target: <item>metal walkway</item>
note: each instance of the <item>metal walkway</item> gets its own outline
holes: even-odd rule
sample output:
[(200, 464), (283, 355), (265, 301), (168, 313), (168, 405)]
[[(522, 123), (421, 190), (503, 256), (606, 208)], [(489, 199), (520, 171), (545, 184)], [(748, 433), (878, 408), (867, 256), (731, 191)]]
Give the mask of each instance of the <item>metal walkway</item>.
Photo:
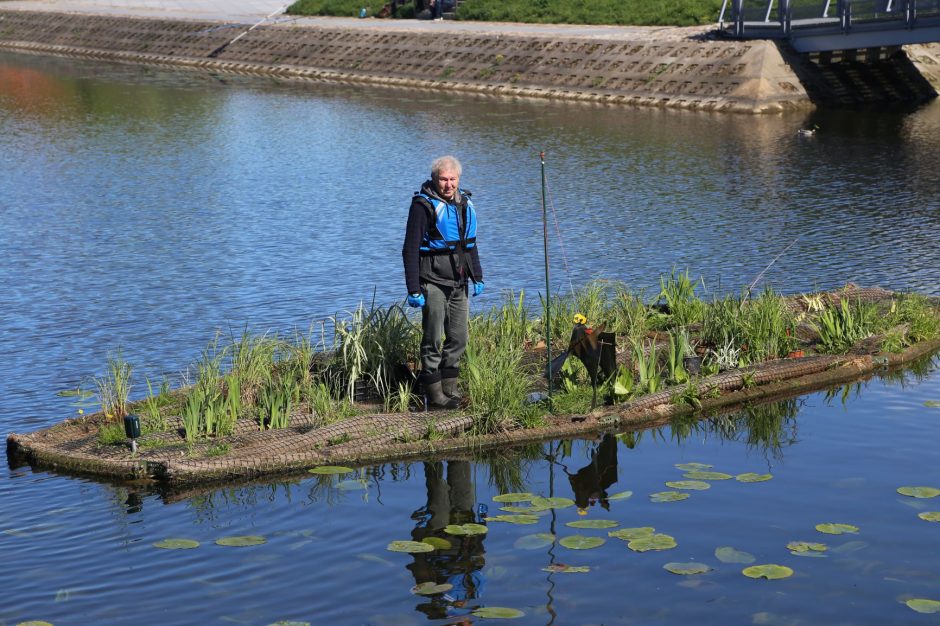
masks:
[(719, 29), (729, 37), (743, 39), (771, 38), (788, 40), (797, 52), (820, 52), (896, 46), (940, 41), (940, 0), (724, 0), (719, 20)]

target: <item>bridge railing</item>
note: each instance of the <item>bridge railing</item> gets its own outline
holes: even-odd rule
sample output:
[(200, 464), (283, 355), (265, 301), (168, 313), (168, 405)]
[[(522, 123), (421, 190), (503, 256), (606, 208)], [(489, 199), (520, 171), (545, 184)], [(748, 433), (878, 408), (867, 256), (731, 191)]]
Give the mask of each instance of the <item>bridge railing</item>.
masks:
[(743, 38), (748, 36), (763, 37), (790, 37), (794, 29), (832, 28), (837, 27), (843, 32), (851, 31), (853, 24), (878, 22), (893, 23), (907, 29), (915, 29), (917, 17), (940, 16), (940, 0), (724, 0), (719, 18), (719, 28), (734, 37)]

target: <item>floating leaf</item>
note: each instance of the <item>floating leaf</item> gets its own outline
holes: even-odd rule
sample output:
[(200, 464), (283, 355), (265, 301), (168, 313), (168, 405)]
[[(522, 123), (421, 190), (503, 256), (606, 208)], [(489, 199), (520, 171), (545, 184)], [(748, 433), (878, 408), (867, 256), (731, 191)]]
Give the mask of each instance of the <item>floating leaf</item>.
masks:
[(679, 575), (692, 575), (705, 573), (712, 570), (712, 568), (706, 565), (699, 563), (683, 563), (671, 562), (673, 563), (668, 563), (663, 566), (669, 572)]
[(868, 547), (870, 544), (865, 541), (850, 541), (832, 549), (831, 552), (838, 554), (852, 554)]
[(428, 543), (408, 540), (396, 540), (388, 544), (386, 549), (393, 552), (416, 553), (420, 553), (431, 552), (435, 550), (434, 546)]
[(552, 497), (548, 498), (542, 497), (536, 497), (531, 500), (532, 506), (536, 508), (545, 509), (559, 509), (572, 506), (576, 503), (569, 498), (559, 497)]
[(155, 547), (162, 549), (170, 550), (191, 549), (199, 547), (200, 543), (194, 540), (177, 538), (169, 538), (152, 544)]
[(828, 550), (827, 544), (801, 541), (792, 541), (787, 544), (787, 548), (793, 552), (802, 553), (811, 551), (816, 552), (824, 552)]
[(614, 520), (592, 519), (585, 519), (583, 520), (578, 520), (566, 523), (566, 526), (575, 528), (592, 529), (604, 529), (616, 527), (620, 524)]
[(498, 509), (509, 513), (528, 514), (534, 514), (541, 511), (540, 510), (530, 506), (505, 506)]
[(940, 495), (940, 489), (927, 486), (919, 486), (915, 487), (905, 486), (897, 489), (899, 494), (911, 497), (924, 499), (928, 498), (932, 498)]
[(628, 499), (633, 495), (633, 491), (623, 491), (607, 496), (607, 500), (610, 501), (623, 500)]
[(648, 536), (644, 536), (631, 540), (628, 544), (628, 548), (635, 551), (640, 552), (655, 550), (657, 551), (675, 548), (677, 544), (674, 538), (665, 534), (655, 534)]
[(747, 552), (738, 550), (729, 546), (720, 547), (715, 550), (715, 555), (718, 560), (725, 563), (733, 563), (748, 564), (752, 563), (756, 560), (755, 556)]
[(537, 496), (534, 494), (526, 492), (517, 492), (515, 493), (509, 493), (497, 495), (493, 497), (493, 501), (498, 502), (523, 502), (530, 501)]
[(732, 475), (720, 472), (712, 471), (691, 471), (684, 474), (682, 477), (697, 480), (727, 480), (733, 478)]
[(504, 522), (514, 524), (522, 524), (526, 525), (538, 523), (539, 519), (536, 515), (518, 514), (516, 515), (506, 515), (488, 516), (484, 519), (488, 522)]
[(411, 588), (411, 593), (418, 595), (431, 595), (443, 593), (452, 589), (453, 585), (449, 583), (443, 583), (439, 584), (432, 581), (420, 583)]
[(924, 405), (929, 408), (940, 408), (940, 401), (933, 400), (929, 400), (924, 402)]
[(283, 620), (267, 625), (270, 626), (310, 626), (310, 622), (306, 622), (285, 620)]
[(590, 571), (590, 566), (573, 566), (560, 563), (556, 563), (540, 569), (544, 571), (556, 573), (586, 573)]
[(581, 535), (573, 535), (561, 538), (559, 541), (560, 545), (570, 549), (580, 550), (597, 548), (605, 543), (605, 539), (598, 537), (593, 537)]
[(859, 533), (859, 528), (853, 525), (838, 523), (822, 523), (815, 526), (816, 530), (823, 533), (837, 535), (847, 533)]
[(86, 399), (94, 395), (94, 392), (87, 390), (83, 390), (79, 388), (76, 389), (62, 390), (56, 393), (57, 396), (62, 397), (77, 397), (81, 399)]
[(351, 479), (338, 482), (335, 486), (338, 489), (346, 491), (353, 490), (360, 490), (368, 488), (368, 482), (364, 479)]
[(773, 478), (772, 474), (759, 474), (751, 472), (738, 474), (735, 478), (738, 482), (747, 483), (752, 483), (768, 481)]
[(805, 551), (806, 552), (790, 551), (790, 554), (794, 556), (804, 557), (811, 558), (828, 558), (828, 555), (821, 552)]
[(650, 495), (650, 500), (657, 503), (681, 501), (690, 497), (688, 493), (673, 491), (667, 491), (665, 492), (658, 492)]
[(792, 576), (793, 570), (788, 567), (775, 564), (765, 564), (746, 568), (741, 572), (746, 576), (752, 578), (762, 578), (772, 580), (786, 578)]
[(935, 522), (940, 522), (940, 511), (935, 511), (931, 512), (923, 512), (918, 514), (918, 517), (926, 521)]
[(450, 549), (452, 546), (451, 542), (446, 539), (434, 536), (430, 536), (422, 539), (421, 542), (429, 545), (436, 549)]
[(30, 620), (32, 621), (20, 622), (15, 626), (54, 626), (50, 623), (45, 621), (39, 620)]
[(684, 480), (682, 481), (669, 481), (664, 484), (673, 489), (698, 490), (705, 490), (710, 489), (711, 485), (707, 482), (696, 480)]
[(700, 463), (696, 462), (690, 462), (686, 463), (675, 464), (675, 467), (681, 470), (686, 471), (696, 471), (701, 470), (708, 469), (713, 467), (713, 465)]
[(475, 609), (472, 613), (474, 616), (486, 619), (511, 619), (521, 617), (526, 614), (522, 611), (517, 609), (504, 607), (482, 607)]
[(351, 468), (343, 466), (320, 466), (308, 470), (309, 474), (330, 475), (348, 473), (354, 472), (355, 470)]
[(447, 525), (443, 530), (448, 534), (459, 536), (468, 536), (486, 534), (488, 530), (486, 526), (480, 524), (470, 523), (466, 523), (461, 525)]
[(516, 540), (513, 545), (516, 549), (531, 550), (539, 549), (551, 545), (555, 540), (555, 535), (548, 533), (537, 533), (535, 534), (526, 535)]
[(628, 541), (642, 537), (649, 537), (653, 535), (655, 529), (652, 527), (635, 527), (633, 528), (622, 528), (615, 531), (608, 532), (608, 536)]
[(266, 539), (261, 536), (254, 536), (248, 535), (246, 536), (237, 536), (225, 537), (218, 539), (215, 543), (220, 546), (239, 547), (247, 547), (259, 545), (266, 543)]
[(905, 602), (910, 608), (919, 613), (931, 614), (940, 612), (940, 601), (930, 599), (914, 598), (915, 599), (910, 599)]

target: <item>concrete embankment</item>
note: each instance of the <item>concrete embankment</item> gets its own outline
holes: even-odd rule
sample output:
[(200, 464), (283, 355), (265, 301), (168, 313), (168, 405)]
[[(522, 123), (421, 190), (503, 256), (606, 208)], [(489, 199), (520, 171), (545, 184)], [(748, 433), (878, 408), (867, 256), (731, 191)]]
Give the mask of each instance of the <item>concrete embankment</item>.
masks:
[(520, 97), (558, 98), (619, 104), (659, 106), (704, 110), (747, 112), (774, 112), (813, 106), (806, 89), (774, 43), (763, 41), (714, 41), (704, 28), (611, 29), (608, 34), (558, 29), (541, 31), (521, 25), (516, 28), (459, 28), (460, 24), (437, 23), (438, 30), (403, 21), (385, 21), (374, 27), (333, 26), (327, 19), (312, 25), (303, 21), (260, 26), (227, 47), (213, 59), (209, 55), (246, 29), (247, 25), (207, 21), (76, 14), (2, 9), (0, 4), (0, 49), (232, 72), (280, 76), (300, 79), (371, 83), (404, 87), (457, 90)]

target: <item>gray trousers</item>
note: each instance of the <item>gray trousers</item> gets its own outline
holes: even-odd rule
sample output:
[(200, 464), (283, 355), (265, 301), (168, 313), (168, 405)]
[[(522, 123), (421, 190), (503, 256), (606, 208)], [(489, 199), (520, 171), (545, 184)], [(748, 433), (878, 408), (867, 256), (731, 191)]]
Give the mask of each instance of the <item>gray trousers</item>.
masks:
[(441, 378), (457, 378), (460, 360), (466, 348), (468, 337), (468, 326), (469, 306), (466, 286), (454, 287), (447, 287), (425, 282), (422, 286), (427, 301), (422, 310), (422, 320), (423, 334), (420, 349), (423, 376), (426, 382), (432, 382)]

